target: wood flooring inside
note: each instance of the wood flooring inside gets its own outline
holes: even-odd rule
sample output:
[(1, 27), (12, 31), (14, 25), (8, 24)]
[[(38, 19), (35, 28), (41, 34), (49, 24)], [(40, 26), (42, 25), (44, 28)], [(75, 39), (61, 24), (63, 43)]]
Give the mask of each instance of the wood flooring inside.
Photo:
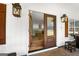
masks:
[(31, 47), (29, 48), (30, 50), (28, 51), (40, 50), (38, 49), (43, 49), (43, 45), (44, 47), (43, 43), (43, 39), (41, 37), (40, 39), (37, 37), (33, 37)]

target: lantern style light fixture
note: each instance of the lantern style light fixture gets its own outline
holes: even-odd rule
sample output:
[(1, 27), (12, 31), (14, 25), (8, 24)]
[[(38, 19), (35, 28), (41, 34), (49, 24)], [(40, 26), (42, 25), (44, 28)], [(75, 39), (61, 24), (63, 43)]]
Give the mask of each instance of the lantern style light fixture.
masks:
[(66, 14), (63, 14), (61, 17), (61, 22), (66, 22), (67, 21), (67, 17)]
[(13, 3), (12, 6), (13, 4), (12, 10), (12, 14), (16, 17), (21, 17), (21, 9), (22, 9), (20, 4), (18, 3)]

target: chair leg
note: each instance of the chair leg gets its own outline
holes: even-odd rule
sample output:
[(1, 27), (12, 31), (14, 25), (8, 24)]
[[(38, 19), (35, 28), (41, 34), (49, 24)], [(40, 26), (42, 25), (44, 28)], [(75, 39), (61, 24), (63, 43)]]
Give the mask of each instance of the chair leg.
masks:
[(72, 52), (72, 49), (70, 49), (70, 52)]
[(74, 48), (74, 51), (76, 51), (76, 48)]
[(66, 44), (64, 48), (65, 48), (66, 51)]

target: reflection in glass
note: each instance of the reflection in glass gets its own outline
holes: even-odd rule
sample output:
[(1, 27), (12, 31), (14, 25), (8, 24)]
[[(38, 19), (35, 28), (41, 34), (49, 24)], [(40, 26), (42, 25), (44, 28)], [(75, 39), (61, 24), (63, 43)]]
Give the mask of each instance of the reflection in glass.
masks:
[(51, 36), (54, 35), (54, 31), (53, 26), (54, 25), (53, 21), (53, 17), (47, 17), (47, 36)]
[(76, 34), (79, 34), (79, 20), (74, 19), (73, 21), (73, 19), (69, 19), (68, 23), (69, 21), (69, 34), (74, 34), (72, 33)]
[(68, 30), (69, 35), (75, 34), (74, 33), (74, 20), (72, 19), (68, 19), (68, 26), (69, 30), (68, 28), (69, 32)]
[(29, 52), (30, 51), (39, 50), (39, 49), (43, 49), (44, 44), (43, 46), (44, 38), (44, 13), (39, 12), (35, 11), (31, 11), (31, 18), (32, 16), (31, 23), (32, 21), (31, 30), (31, 44)]
[(32, 11), (32, 36), (33, 38), (31, 39), (35, 40), (39, 40), (37, 39), (42, 40), (43, 39), (44, 33), (44, 18), (43, 20), (44, 14), (40, 12)]
[(75, 34), (79, 34), (79, 20), (76, 20), (75, 18), (74, 25), (74, 32)]

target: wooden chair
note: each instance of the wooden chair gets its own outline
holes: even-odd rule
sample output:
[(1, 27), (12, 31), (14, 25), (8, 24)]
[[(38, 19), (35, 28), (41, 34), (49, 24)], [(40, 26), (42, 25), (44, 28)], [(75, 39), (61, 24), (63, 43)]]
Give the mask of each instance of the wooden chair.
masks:
[(69, 41), (65, 42), (65, 49), (71, 50), (69, 51), (72, 52), (73, 50), (76, 51), (76, 41), (75, 40), (73, 41)]

